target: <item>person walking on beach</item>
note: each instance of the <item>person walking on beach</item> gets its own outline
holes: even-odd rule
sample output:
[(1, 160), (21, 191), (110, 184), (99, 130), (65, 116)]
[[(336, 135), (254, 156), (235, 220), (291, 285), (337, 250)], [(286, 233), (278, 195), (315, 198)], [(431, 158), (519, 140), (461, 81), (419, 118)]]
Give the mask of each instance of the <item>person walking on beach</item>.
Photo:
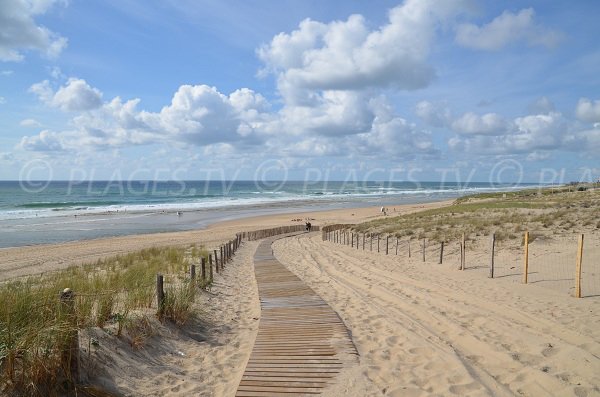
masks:
[(307, 229), (309, 233), (311, 230), (312, 225), (311, 225), (310, 221), (308, 222), (307, 223)]

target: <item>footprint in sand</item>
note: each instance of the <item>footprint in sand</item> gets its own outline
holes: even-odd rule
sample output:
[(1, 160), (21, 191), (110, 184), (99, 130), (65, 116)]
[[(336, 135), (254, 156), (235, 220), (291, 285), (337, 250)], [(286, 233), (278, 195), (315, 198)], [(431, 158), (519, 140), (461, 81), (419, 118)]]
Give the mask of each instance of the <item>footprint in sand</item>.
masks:
[(550, 357), (554, 355), (558, 352), (558, 349), (553, 345), (549, 343), (548, 343), (544, 349), (542, 351), (542, 355), (545, 357)]

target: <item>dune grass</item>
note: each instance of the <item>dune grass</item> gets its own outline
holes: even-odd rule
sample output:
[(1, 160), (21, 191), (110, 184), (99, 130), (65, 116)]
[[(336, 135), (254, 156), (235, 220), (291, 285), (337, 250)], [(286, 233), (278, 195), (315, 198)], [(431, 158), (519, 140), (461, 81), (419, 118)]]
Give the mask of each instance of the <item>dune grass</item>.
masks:
[(387, 217), (356, 225), (354, 229), (362, 233), (389, 234), (400, 237), (426, 238), (437, 242), (458, 240), (463, 232), (469, 238), (495, 233), (498, 241), (520, 239), (524, 230), (535, 230), (540, 235), (551, 235), (589, 231), (600, 231), (600, 222), (597, 215), (600, 211), (600, 190), (591, 186), (533, 189), (504, 193), (487, 193), (461, 197), (449, 206), (393, 217)]
[[(190, 264), (199, 262), (200, 258), (208, 256), (208, 252), (197, 246), (153, 248), (101, 260), (94, 263), (40, 276), (10, 281), (0, 285), (0, 380), (0, 395), (61, 395), (72, 386), (68, 369), (63, 367), (62, 353), (67, 348), (74, 330), (90, 327), (104, 327), (109, 324), (115, 325), (119, 336), (125, 327), (141, 338), (148, 332), (135, 317), (136, 310), (156, 307), (155, 282), (157, 272), (165, 275), (165, 289), (164, 318), (183, 325), (193, 314), (192, 305), (197, 288), (204, 288), (211, 280), (195, 280), (192, 284), (188, 274)], [(59, 300), (59, 294), (67, 287), (75, 293), (74, 313), (68, 311)]]

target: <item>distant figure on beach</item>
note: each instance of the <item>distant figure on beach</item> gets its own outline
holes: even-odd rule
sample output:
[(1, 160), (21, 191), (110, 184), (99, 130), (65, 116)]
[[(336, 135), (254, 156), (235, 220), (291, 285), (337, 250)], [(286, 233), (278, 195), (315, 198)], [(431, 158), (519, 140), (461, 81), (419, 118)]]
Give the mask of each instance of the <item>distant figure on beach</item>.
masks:
[(306, 222), (305, 227), (306, 231), (310, 232), (311, 230), (311, 226), (312, 226), (310, 222), (308, 222), (310, 221)]
[(177, 211), (177, 215), (180, 217), (182, 214), (182, 212), (181, 211)]

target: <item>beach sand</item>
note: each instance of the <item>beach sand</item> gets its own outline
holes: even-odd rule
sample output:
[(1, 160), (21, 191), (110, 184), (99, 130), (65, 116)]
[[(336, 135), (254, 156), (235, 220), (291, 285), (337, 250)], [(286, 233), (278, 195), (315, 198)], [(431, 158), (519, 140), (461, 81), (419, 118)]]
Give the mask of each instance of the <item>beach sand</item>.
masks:
[[(429, 396), (433, 395), (480, 396), (600, 396), (600, 296), (576, 300), (563, 291), (534, 284), (524, 286), (512, 277), (487, 279), (484, 268), (461, 272), (456, 270), (456, 260), (448, 260), (443, 264), (368, 252), (322, 240), (319, 232), (275, 241), (273, 250), (277, 259), (300, 277), (337, 311), (349, 330), (360, 355), (359, 364), (346, 370), (326, 392), (325, 396)], [(122, 339), (100, 330), (85, 331), (81, 336), (81, 347), (93, 350), (83, 361), (90, 381), (126, 396), (180, 396), (189, 395), (230, 396), (234, 394), (253, 346), (259, 323), (260, 307), (253, 271), (252, 259), (257, 242), (244, 242), (234, 259), (216, 278), (211, 290), (200, 295), (196, 304), (201, 316), (183, 328), (152, 320), (155, 333), (140, 349), (134, 349)], [(220, 223), (199, 231), (130, 236), (42, 246), (0, 249), (0, 278), (5, 279), (50, 271), (108, 256), (152, 246), (197, 243), (212, 249), (238, 232), (299, 223), (310, 217), (314, 225), (361, 222), (382, 216), (378, 207), (260, 217)], [(397, 207), (390, 215), (450, 204), (446, 202)], [(469, 263), (485, 255), (482, 251), (469, 253)], [(89, 347), (92, 336), (99, 342), (97, 348)]]

